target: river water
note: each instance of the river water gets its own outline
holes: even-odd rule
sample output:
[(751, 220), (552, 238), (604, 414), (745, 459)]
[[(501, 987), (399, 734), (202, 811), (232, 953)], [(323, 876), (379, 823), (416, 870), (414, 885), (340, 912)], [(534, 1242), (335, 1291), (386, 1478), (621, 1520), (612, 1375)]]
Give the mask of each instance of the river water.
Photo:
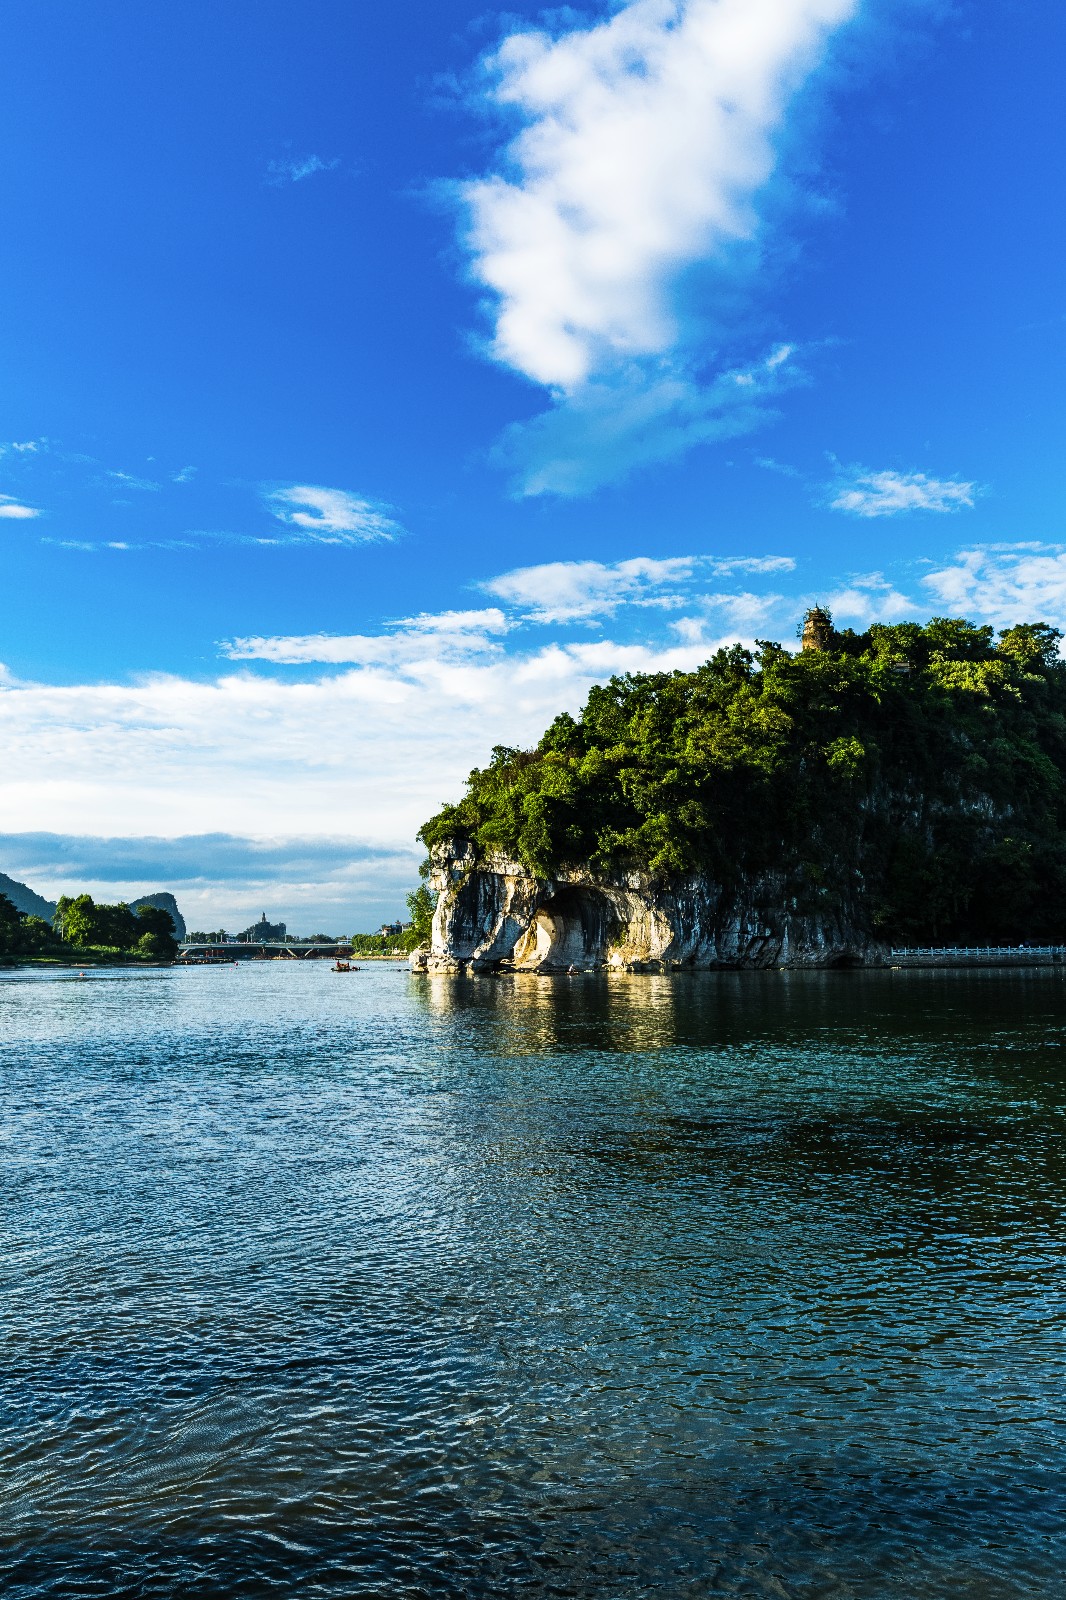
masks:
[(772, 1597), (776, 1600), (1016, 1600), (1066, 1595), (1066, 1160), (1066, 994), (1061, 973), (915, 972), (417, 980), (383, 965), (341, 978), (319, 962), (222, 968), (0, 975), (0, 1594), (20, 1596)]

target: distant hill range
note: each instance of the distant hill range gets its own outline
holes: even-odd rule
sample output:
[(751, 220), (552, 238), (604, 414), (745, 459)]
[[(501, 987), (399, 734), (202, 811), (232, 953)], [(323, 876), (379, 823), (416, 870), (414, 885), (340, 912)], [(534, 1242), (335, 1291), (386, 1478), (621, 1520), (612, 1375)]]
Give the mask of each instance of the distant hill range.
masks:
[(0, 872), (0, 893), (10, 900), (20, 914), (36, 916), (50, 923), (56, 909), (55, 903), (48, 901), (25, 885)]
[[(56, 911), (56, 904), (47, 900), (24, 884), (0, 872), (0, 893), (8, 898), (22, 915), (34, 915), (50, 923)], [(176, 936), (180, 941), (186, 937), (186, 925), (173, 895), (168, 892), (156, 892), (138, 898), (130, 903), (134, 911), (143, 906), (150, 906), (166, 910), (174, 922)]]

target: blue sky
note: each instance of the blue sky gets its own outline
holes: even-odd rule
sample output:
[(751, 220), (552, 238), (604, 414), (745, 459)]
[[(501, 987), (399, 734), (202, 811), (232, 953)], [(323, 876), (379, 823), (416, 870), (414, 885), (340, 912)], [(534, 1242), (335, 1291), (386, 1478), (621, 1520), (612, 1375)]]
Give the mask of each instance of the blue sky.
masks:
[(0, 867), (48, 892), (86, 884), (103, 896), (171, 886), (192, 922), (238, 926), (265, 908), (304, 929), (361, 927), (397, 910), (417, 865), (416, 826), (498, 742), (522, 743), (611, 671), (695, 664), (725, 639), (792, 638), (804, 603), (827, 599), (841, 622), (952, 611), (1001, 625), (1025, 616), (1066, 623), (1062, 366), (1066, 347), (1061, 79), (1066, 13), (1048, 0), (1008, 7), (975, 0), (647, 0), (573, 8), (281, 3), (88, 6), (38, 0), (0, 11), (0, 738)]

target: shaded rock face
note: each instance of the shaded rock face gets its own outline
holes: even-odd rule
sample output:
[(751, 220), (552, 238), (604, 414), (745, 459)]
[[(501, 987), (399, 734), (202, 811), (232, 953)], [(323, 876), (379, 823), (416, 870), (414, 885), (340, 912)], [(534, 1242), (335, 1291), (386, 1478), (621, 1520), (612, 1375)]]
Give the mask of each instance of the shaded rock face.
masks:
[(714, 968), (878, 965), (885, 960), (885, 947), (872, 939), (856, 911), (838, 908), (800, 912), (793, 907), (784, 879), (768, 877), (727, 890), (702, 875), (658, 880), (641, 871), (605, 876), (577, 866), (548, 879), (533, 876), (522, 864), (497, 855), (475, 861), (472, 847), (460, 840), (434, 847), (431, 886), (439, 892), (431, 944), (415, 954), (414, 964), (427, 970), (454, 971), (495, 969), (557, 971), (603, 967), (633, 970), (667, 970), (678, 967)]

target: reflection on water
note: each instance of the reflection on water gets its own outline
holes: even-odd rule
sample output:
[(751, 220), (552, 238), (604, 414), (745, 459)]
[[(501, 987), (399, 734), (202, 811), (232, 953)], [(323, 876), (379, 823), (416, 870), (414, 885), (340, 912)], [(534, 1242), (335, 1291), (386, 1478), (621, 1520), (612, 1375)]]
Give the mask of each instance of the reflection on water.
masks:
[(1064, 1481), (1064, 989), (1060, 972), (420, 978), (377, 966), (339, 984), (322, 963), (176, 971), (0, 975), (0, 1497), (0, 1585), (8, 1595), (743, 1596), (1001, 1600), (1062, 1593), (1066, 1548)]

